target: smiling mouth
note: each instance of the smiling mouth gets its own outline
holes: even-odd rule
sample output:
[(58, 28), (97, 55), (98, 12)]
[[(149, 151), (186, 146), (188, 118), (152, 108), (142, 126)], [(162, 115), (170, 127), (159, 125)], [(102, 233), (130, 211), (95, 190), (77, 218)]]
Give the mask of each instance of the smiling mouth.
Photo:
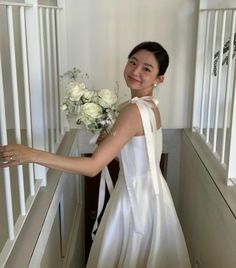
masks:
[(140, 81), (130, 76), (128, 76), (129, 79), (132, 83), (132, 81), (138, 83), (140, 83)]

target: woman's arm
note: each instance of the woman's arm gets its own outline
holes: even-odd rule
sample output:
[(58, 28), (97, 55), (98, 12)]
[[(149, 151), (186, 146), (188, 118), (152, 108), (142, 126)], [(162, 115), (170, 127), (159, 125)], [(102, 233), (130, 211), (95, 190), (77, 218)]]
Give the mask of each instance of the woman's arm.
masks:
[(130, 138), (143, 132), (141, 119), (138, 108), (135, 104), (130, 104), (121, 111), (111, 132), (99, 145), (91, 157), (68, 157), (50, 153), (32, 148), (22, 145), (9, 145), (0, 147), (0, 168), (7, 167), (19, 164), (32, 163), (36, 163), (50, 168), (59, 170), (70, 173), (78, 173), (89, 176), (93, 176), (100, 172), (109, 162), (117, 156), (123, 146), (127, 143)]

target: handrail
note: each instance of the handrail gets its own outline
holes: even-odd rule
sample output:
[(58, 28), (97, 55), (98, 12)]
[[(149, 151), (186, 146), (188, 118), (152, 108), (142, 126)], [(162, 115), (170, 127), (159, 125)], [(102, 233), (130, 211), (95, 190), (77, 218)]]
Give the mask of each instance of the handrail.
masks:
[(0, 2), (0, 6), (11, 6), (26, 7), (33, 7), (33, 5), (31, 4), (22, 3), (10, 2)]

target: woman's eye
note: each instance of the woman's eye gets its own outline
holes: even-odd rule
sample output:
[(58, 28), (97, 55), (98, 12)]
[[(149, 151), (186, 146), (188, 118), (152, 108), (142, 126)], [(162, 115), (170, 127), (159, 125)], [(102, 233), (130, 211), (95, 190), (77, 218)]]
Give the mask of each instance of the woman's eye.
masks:
[(128, 62), (132, 65), (136, 65), (136, 62), (132, 60), (131, 60)]
[(143, 69), (147, 72), (151, 72), (152, 71), (148, 68), (146, 67)]

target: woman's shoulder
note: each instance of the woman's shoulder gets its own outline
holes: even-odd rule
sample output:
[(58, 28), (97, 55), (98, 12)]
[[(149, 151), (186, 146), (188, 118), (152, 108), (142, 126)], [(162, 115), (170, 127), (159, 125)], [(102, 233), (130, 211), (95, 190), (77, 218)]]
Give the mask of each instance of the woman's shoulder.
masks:
[[(141, 112), (136, 102), (126, 101), (128, 102), (123, 103), (121, 107), (120, 105), (120, 115), (131, 123), (138, 121), (139, 121), (138, 124), (140, 126), (142, 125)], [(161, 127), (161, 121), (160, 112), (157, 105), (152, 101), (150, 101), (146, 103), (149, 103), (150, 105), (145, 106), (148, 108), (152, 111), (156, 120), (156, 127), (157, 129)]]
[(139, 110), (136, 104), (132, 103), (129, 102), (120, 109), (119, 114), (119, 115), (116, 121), (115, 128), (118, 127), (126, 130), (133, 135), (137, 135), (141, 132), (142, 132), (143, 127), (142, 126), (142, 121), (141, 116), (139, 112)]
[(119, 109), (119, 113), (118, 117), (116, 121), (124, 123), (125, 122), (131, 126), (135, 127), (134, 126), (135, 124), (140, 125), (141, 116), (140, 115), (139, 110), (136, 104), (129, 101), (125, 102), (127, 103), (122, 104)]
[(119, 107), (119, 114), (128, 116), (129, 117), (137, 116), (139, 114), (139, 110), (137, 105), (134, 103), (130, 103), (132, 102), (128, 101), (124, 103), (122, 103)]

